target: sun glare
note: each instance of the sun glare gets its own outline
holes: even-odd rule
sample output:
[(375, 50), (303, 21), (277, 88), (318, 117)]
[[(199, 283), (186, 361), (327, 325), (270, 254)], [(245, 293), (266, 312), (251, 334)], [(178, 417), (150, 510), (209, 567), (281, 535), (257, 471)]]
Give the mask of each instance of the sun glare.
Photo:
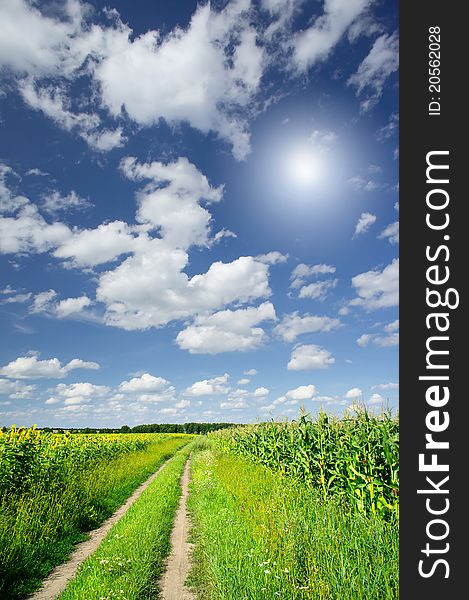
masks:
[(312, 148), (301, 148), (292, 151), (287, 158), (287, 168), (289, 179), (294, 183), (303, 187), (307, 187), (316, 183), (320, 180), (323, 173), (323, 167), (321, 158)]

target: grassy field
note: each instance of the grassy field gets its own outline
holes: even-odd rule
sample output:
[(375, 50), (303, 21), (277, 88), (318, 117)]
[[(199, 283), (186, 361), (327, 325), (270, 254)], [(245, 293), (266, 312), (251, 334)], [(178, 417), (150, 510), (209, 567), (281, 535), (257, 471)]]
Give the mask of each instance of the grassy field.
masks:
[(393, 600), (398, 599), (399, 421), (388, 414), (373, 416), (363, 411), (342, 420), (321, 414), (314, 420), (302, 413), (297, 421), (240, 426), (201, 436), (161, 434), (59, 435), (39, 433), (33, 429), (14, 429), (0, 435), (0, 598), (16, 599), (35, 589), (53, 566), (64, 561), (84, 532), (99, 525), (152, 473), (169, 457), (167, 464), (100, 545), (97, 551), (81, 565), (77, 576), (62, 594), (59, 600), (152, 600), (159, 597), (158, 581), (170, 548), (169, 539), (181, 490), (179, 481), (185, 462), (192, 451), (192, 478), (188, 503), (192, 519), (193, 566), (188, 580), (198, 600), (268, 600), (279, 598), (286, 600)]
[(97, 526), (104, 520), (152, 473), (169, 457), (190, 440), (193, 436), (155, 434), (78, 436), (43, 434), (32, 429), (15, 429), (0, 435), (0, 598), (18, 598), (35, 589), (54, 566), (63, 562), (73, 549), (74, 543), (84, 538), (84, 532)]
[(163, 569), (163, 562), (170, 550), (169, 540), (172, 528), (173, 520), (181, 490), (179, 482), (184, 465), (193, 444), (189, 444), (170, 459), (156, 478), (124, 516), (111, 530), (95, 554), (83, 563), (75, 579), (60, 596), (60, 600), (106, 599), (134, 600), (146, 598), (157, 598), (159, 592), (157, 583)]
[(190, 581), (197, 591), (197, 598), (215, 600), (261, 599), (376, 600), (398, 599), (398, 531), (396, 523), (387, 521), (376, 515), (348, 510), (340, 498), (323, 499), (321, 490), (275, 472), (250, 460), (214, 450), (207, 450), (195, 456), (192, 467), (192, 485), (189, 500), (194, 526), (195, 562)]

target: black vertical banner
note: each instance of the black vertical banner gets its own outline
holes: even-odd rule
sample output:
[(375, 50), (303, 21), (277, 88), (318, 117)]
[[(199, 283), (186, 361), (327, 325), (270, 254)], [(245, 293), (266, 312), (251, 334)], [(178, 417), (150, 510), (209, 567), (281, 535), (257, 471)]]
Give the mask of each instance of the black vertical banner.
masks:
[(466, 564), (469, 502), (465, 485), (468, 475), (468, 398), (466, 376), (469, 370), (465, 364), (469, 351), (466, 340), (469, 332), (465, 286), (467, 251), (464, 244), (469, 237), (466, 220), (468, 193), (461, 183), (468, 169), (462, 164), (467, 152), (463, 145), (468, 129), (463, 101), (467, 75), (465, 41), (468, 36), (463, 11), (464, 3), (429, 0), (425, 2), (400, 2), (400, 191), (401, 250), (400, 271), (400, 321), (401, 325), (400, 360), (401, 485), (400, 598), (404, 600), (422, 597), (426, 600), (469, 597), (467, 586), (469, 568)]

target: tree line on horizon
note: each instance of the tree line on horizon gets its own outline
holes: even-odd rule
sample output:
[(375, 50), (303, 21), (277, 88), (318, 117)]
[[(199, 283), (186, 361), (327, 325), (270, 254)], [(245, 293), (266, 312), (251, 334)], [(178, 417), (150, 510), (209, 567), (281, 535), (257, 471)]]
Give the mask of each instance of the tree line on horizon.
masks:
[[(92, 427), (78, 428), (46, 427), (37, 427), (37, 429), (46, 432), (63, 433), (65, 432), (85, 434), (101, 433), (105, 434), (114, 433), (176, 433), (199, 434), (206, 434), (209, 432), (236, 426), (240, 424), (222, 422), (218, 423), (209, 423), (189, 422), (191, 423), (174, 424), (160, 423), (136, 425), (132, 427), (124, 425), (119, 428), (96, 428)], [(5, 432), (9, 429), (3, 426), (1, 430)]]

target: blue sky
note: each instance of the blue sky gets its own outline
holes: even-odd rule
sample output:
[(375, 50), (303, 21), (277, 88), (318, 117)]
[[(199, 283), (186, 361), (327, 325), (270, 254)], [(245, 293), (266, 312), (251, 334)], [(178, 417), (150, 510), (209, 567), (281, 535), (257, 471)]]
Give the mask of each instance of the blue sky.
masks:
[(302, 404), (313, 414), (321, 408), (339, 415), (359, 401), (378, 409), (386, 402), (395, 411), (398, 405), (398, 2), (362, 0), (236, 0), (206, 4), (184, 1), (157, 3), (4, 0), (0, 6), (0, 209), (1, 292), (0, 425), (113, 426), (160, 422), (209, 421), (251, 422), (267, 418), (296, 417)]

